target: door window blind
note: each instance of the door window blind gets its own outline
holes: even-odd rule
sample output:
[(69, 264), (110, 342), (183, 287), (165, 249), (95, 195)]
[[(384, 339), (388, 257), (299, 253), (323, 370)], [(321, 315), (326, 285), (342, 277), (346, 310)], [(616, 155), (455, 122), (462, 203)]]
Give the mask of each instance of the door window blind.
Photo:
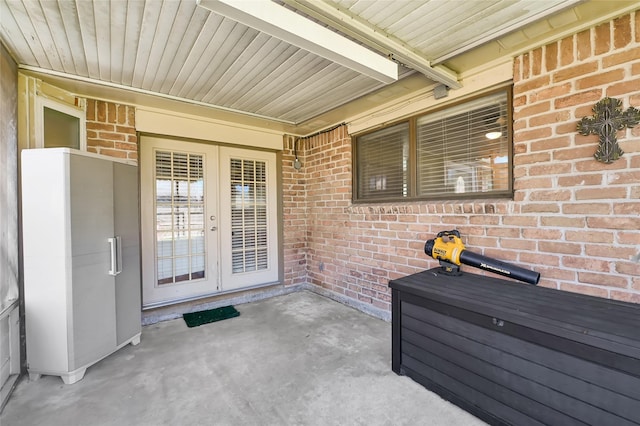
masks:
[(269, 265), (267, 237), (268, 230), (267, 215), (267, 177), (266, 162), (254, 160), (233, 158), (230, 161), (231, 181), (231, 234), (232, 268), (233, 274), (267, 269)]
[(156, 219), (157, 281), (159, 285), (204, 278), (205, 274), (204, 213), (204, 180), (203, 155), (164, 151), (155, 151), (155, 168), (156, 184), (155, 191)]

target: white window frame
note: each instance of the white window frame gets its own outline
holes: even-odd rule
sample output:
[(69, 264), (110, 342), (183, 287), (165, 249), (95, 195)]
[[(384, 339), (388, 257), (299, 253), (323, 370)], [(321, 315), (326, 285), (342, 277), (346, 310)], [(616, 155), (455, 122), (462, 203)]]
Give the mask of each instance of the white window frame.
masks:
[(72, 106), (41, 95), (36, 97), (36, 109), (35, 113), (36, 119), (35, 127), (36, 135), (35, 148), (44, 148), (44, 107), (75, 117), (79, 119), (79, 146), (80, 151), (87, 151), (86, 117), (86, 111), (81, 108), (77, 108)]

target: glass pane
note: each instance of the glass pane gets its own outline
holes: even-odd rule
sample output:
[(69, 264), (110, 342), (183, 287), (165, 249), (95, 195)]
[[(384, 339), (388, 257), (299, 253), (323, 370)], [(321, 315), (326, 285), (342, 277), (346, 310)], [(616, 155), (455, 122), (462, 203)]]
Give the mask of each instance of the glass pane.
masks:
[(198, 254), (205, 254), (205, 249), (204, 238), (205, 234), (204, 229), (200, 231), (191, 231), (190, 237), (191, 243), (191, 255)]
[(255, 185), (252, 183), (245, 183), (245, 189), (243, 195), (243, 201), (245, 205), (250, 205), (254, 203), (255, 193)]
[(230, 176), (232, 182), (242, 181), (242, 160), (236, 159), (231, 159), (230, 164), (231, 175)]
[(72, 116), (51, 108), (44, 107), (43, 115), (44, 115), (44, 148), (61, 147), (66, 147), (80, 149), (80, 118)]
[(247, 229), (245, 233), (244, 247), (248, 249), (251, 249), (255, 248), (256, 241), (256, 237), (255, 232), (253, 229)]
[(188, 228), (192, 230), (195, 229), (204, 229), (204, 214), (201, 206), (196, 206), (194, 209), (193, 206), (190, 210)]
[(417, 124), (417, 134), (418, 196), (441, 196), (451, 194), (469, 194), (496, 191), (505, 191), (509, 189), (507, 165), (499, 163), (509, 156), (509, 149), (507, 99), (506, 92), (501, 92), (418, 118)]
[(165, 257), (169, 257), (173, 256), (173, 239), (172, 232), (168, 232), (157, 232), (156, 237), (157, 254), (158, 258)]
[(268, 266), (268, 261), (267, 250), (266, 248), (264, 249), (259, 249), (257, 252), (257, 265), (258, 269), (266, 269)]
[(173, 258), (167, 259), (158, 259), (157, 264), (158, 284), (164, 284), (173, 283)]
[(244, 237), (243, 239), (244, 234), (242, 229), (238, 229), (240, 230), (233, 230), (232, 233), (232, 248), (233, 250), (242, 249), (244, 245), (243, 243), (244, 241)]
[(172, 176), (171, 159), (171, 152), (156, 152), (156, 178), (159, 179), (163, 177), (166, 178), (170, 181)]
[(174, 180), (188, 180), (188, 165), (189, 167), (188, 157), (189, 155), (185, 153), (173, 153), (173, 165), (172, 176)]
[(266, 164), (267, 163), (259, 161), (261, 162), (256, 162), (256, 166), (255, 164), (256, 170), (256, 182), (266, 182)]
[[(158, 263), (158, 283), (162, 284), (185, 281), (205, 277), (205, 253), (204, 183), (203, 156), (194, 154), (159, 151), (155, 152), (156, 168), (156, 196), (156, 240)], [(168, 264), (173, 267), (168, 270)]]
[(260, 229), (262, 229), (266, 231), (267, 223), (267, 211), (266, 207), (259, 207), (257, 208), (256, 209), (256, 226)]
[(191, 279), (199, 279), (204, 278), (204, 270), (205, 256), (191, 256), (191, 270), (192, 272)]
[(401, 123), (401, 124), (365, 135), (357, 138), (358, 176), (358, 196), (365, 198), (396, 198), (408, 196), (408, 166), (409, 144), (409, 123)]
[(255, 201), (256, 203), (266, 205), (267, 197), (266, 185), (264, 184), (256, 184), (255, 189)]
[(190, 180), (194, 181), (198, 181), (198, 180), (202, 181), (203, 177), (203, 169), (204, 171), (203, 162), (203, 157), (199, 155), (189, 155), (189, 176)]
[(189, 257), (176, 257), (175, 260), (175, 282), (181, 281), (185, 281), (189, 279), (190, 261)]
[(237, 252), (233, 252), (232, 255), (232, 269), (233, 273), (240, 273), (244, 272), (244, 258), (243, 253), (244, 252), (241, 251)]
[(256, 255), (255, 251), (251, 250), (245, 252), (245, 271), (253, 271), (257, 269), (256, 256)]
[(245, 182), (251, 182), (255, 181), (255, 162), (250, 160), (244, 160), (243, 163), (243, 178)]
[(174, 240), (174, 254), (177, 256), (183, 256), (189, 254), (189, 244), (190, 240), (187, 238), (182, 237)]
[(243, 224), (243, 211), (240, 209), (232, 209), (231, 216), (231, 224), (234, 229), (237, 228), (241, 228)]
[(171, 182), (172, 181), (160, 178), (156, 178), (156, 203), (171, 203), (172, 197), (171, 199), (172, 193), (171, 186)]
[(267, 247), (267, 225), (266, 210), (267, 198), (266, 175), (266, 161), (230, 159), (231, 175), (231, 214), (232, 236), (231, 240), (232, 258), (232, 266), (233, 274), (267, 268), (268, 264), (267, 251), (261, 252), (260, 262), (257, 261), (258, 257), (257, 247)]
[(259, 229), (256, 234), (258, 247), (266, 247), (267, 243), (267, 233), (266, 229)]
[(186, 231), (188, 224), (186, 220), (186, 214), (188, 213), (188, 209), (184, 206), (177, 205), (179, 206), (173, 206), (172, 213), (172, 228), (174, 232), (176, 237), (182, 236)]
[(252, 226), (252, 228), (255, 224), (255, 211), (251, 208), (246, 208), (243, 213), (244, 213), (244, 223), (245, 227), (248, 226)]
[(189, 186), (188, 190), (189, 194), (189, 202), (192, 204), (202, 204), (204, 201), (204, 182), (201, 178), (197, 180), (192, 180), (189, 182)]

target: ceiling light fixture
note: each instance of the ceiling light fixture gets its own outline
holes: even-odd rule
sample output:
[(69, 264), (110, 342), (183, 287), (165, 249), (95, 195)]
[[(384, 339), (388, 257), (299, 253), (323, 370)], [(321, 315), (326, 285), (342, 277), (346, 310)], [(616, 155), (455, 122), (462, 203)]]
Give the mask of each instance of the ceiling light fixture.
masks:
[(221, 15), (315, 54), (338, 64), (356, 71), (387, 84), (397, 81), (398, 77), (398, 65), (392, 61), (286, 8), (271, 1), (212, 0), (195, 0), (198, 5), (215, 13)]
[(485, 127), (486, 130), (485, 137), (490, 140), (494, 140), (498, 139), (503, 136), (503, 131), (505, 127), (505, 121), (504, 117), (500, 114), (501, 106), (497, 105), (491, 108), (494, 112), (495, 115), (489, 115), (489, 123)]
[(502, 136), (502, 132), (500, 131), (490, 131), (485, 134), (485, 136), (487, 139), (494, 140), (499, 138)]

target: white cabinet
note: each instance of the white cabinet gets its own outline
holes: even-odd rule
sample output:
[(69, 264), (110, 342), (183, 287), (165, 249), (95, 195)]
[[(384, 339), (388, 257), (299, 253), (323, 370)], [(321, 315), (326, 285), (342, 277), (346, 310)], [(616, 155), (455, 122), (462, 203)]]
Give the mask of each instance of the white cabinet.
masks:
[(139, 244), (138, 173), (136, 166), (93, 154), (66, 148), (23, 150), (21, 159), (25, 316), (28, 372), (33, 379), (42, 374), (59, 375), (67, 385), (82, 379), (87, 368), (128, 343), (139, 344), (141, 330), (140, 259)]

